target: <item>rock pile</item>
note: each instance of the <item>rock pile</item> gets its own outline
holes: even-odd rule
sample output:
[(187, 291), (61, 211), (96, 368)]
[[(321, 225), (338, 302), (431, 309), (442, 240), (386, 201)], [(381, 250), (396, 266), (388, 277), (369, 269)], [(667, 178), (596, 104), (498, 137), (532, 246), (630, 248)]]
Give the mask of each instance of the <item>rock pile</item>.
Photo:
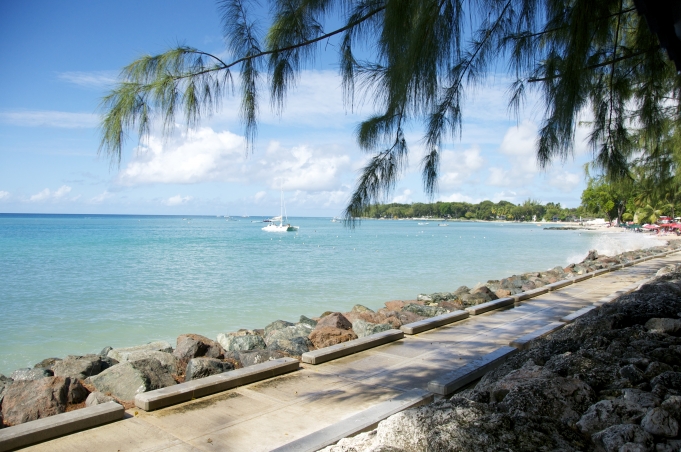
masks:
[(499, 368), (485, 375), (477, 385), (448, 399), (397, 414), (380, 423), (376, 430), (343, 440), (325, 450), (329, 452), (398, 451), (530, 451), (541, 450), (622, 452), (627, 451), (668, 452), (681, 450), (681, 312), (681, 267), (628, 295), (594, 310), (549, 337), (534, 342), (529, 350), (517, 354)]

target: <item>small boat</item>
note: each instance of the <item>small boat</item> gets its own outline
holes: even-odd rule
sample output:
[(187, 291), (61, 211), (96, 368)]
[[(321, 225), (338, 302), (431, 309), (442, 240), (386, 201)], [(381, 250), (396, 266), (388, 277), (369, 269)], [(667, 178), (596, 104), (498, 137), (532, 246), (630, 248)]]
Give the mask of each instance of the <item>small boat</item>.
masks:
[(438, 226), (442, 227), (446, 227), (449, 225), (447, 224), (438, 224)]
[(423, 223), (419, 222), (418, 225), (427, 225), (430, 223), (425, 222), (427, 223)]
[[(290, 224), (284, 224), (283, 219), (285, 215), (284, 201), (283, 194), (283, 187), (281, 193), (281, 211), (280, 216), (274, 217), (270, 219), (264, 221), (269, 221), (269, 224), (261, 229), (266, 232), (293, 232), (298, 230), (300, 228), (297, 226), (293, 226)], [(280, 222), (277, 226), (276, 221)]]

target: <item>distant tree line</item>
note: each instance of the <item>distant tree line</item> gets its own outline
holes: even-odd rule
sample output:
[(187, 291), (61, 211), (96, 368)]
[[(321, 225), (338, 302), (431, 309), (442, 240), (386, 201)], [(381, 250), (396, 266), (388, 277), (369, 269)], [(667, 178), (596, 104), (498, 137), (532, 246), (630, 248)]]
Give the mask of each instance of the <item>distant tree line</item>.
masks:
[(540, 220), (575, 221), (585, 214), (585, 209), (581, 206), (577, 208), (564, 208), (558, 203), (550, 202), (543, 204), (535, 200), (529, 199), (517, 205), (507, 201), (500, 201), (496, 203), (488, 200), (475, 204), (463, 202), (444, 202), (401, 204), (397, 203), (383, 204), (374, 204), (365, 210), (363, 217), (376, 218), (436, 218), (474, 220), (538, 221)]

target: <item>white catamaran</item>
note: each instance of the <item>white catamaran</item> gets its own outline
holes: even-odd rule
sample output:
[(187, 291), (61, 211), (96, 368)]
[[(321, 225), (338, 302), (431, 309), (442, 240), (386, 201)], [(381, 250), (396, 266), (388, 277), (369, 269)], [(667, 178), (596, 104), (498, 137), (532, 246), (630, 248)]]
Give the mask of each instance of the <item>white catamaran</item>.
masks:
[[(270, 232), (287, 232), (296, 231), (300, 228), (297, 226), (293, 226), (289, 224), (284, 224), (283, 221), (284, 216), (288, 222), (288, 219), (285, 213), (283, 193), (283, 189), (282, 188), (281, 193), (280, 216), (270, 219), (270, 223), (266, 226), (262, 228), (263, 231)], [(274, 223), (278, 219), (279, 224)]]

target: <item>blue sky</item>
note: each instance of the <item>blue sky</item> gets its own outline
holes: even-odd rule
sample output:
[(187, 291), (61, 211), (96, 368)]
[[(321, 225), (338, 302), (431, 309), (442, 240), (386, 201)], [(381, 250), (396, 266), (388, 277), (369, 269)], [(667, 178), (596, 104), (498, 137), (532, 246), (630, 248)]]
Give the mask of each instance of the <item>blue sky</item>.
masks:
[[(353, 134), (357, 123), (371, 113), (370, 104), (348, 112), (343, 103), (332, 49), (304, 73), (280, 117), (269, 111), (267, 98), (262, 101), (258, 138), (253, 154), (246, 154), (238, 112), (239, 98), (225, 97), (221, 111), (190, 132), (178, 125), (176, 134), (165, 140), (155, 128), (147, 144), (140, 148), (135, 138), (127, 142), (120, 167), (111, 167), (107, 159), (98, 156), (98, 105), (122, 67), (144, 53), (156, 54), (179, 43), (224, 55), (218, 6), (211, 0), (178, 1), (160, 0), (102, 2), (0, 1), (0, 197), (0, 212), (249, 215), (274, 215), (279, 209), (279, 186), (283, 186), (290, 216), (339, 216), (348, 199), (358, 173), (366, 158), (357, 148)], [(443, 144), (439, 200), (474, 202), (505, 199), (517, 203), (529, 198), (576, 207), (585, 184), (582, 166), (589, 158), (579, 130), (574, 159), (541, 172), (535, 165), (534, 147), (540, 110), (531, 101), (518, 122), (508, 116), (506, 106), (506, 80), (499, 75), (467, 98), (462, 138)], [(420, 129), (416, 126), (407, 132), (411, 164), (387, 201), (406, 202), (426, 201), (417, 164), (421, 157)]]

